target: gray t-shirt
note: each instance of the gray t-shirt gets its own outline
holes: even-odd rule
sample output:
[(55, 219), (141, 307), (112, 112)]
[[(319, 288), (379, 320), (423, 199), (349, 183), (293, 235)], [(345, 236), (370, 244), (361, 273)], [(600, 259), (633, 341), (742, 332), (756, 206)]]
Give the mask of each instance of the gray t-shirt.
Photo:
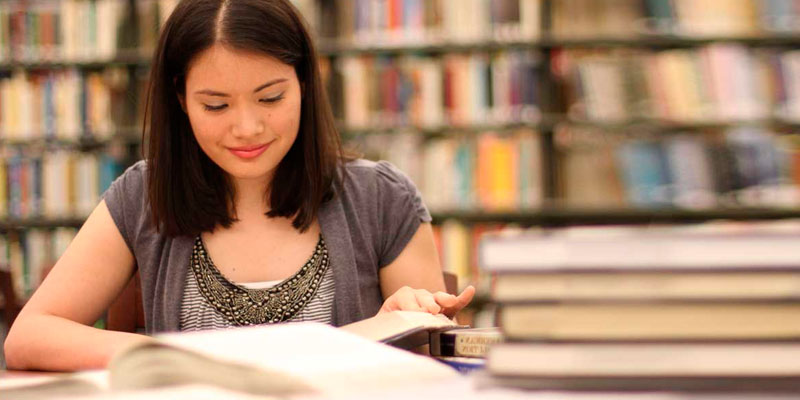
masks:
[[(346, 163), (344, 184), (331, 200), (322, 205), (318, 217), (322, 235), (327, 245), (335, 284), (334, 308), (332, 322), (338, 326), (370, 317), (378, 311), (383, 302), (379, 284), (379, 269), (395, 260), (408, 243), (422, 222), (431, 222), (431, 217), (423, 202), (419, 192), (407, 176), (389, 163), (356, 160)], [(135, 258), (140, 273), (146, 333), (179, 331), (181, 302), (194, 241), (194, 237), (184, 236), (171, 238), (157, 232), (152, 223), (146, 184), (146, 163), (140, 160), (115, 180), (103, 196), (115, 223)]]

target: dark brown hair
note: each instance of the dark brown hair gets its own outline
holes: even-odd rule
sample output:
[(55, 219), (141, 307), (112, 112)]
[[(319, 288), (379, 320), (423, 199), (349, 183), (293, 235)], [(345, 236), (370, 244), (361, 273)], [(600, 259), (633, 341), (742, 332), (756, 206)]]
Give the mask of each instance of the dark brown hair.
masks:
[(212, 230), (218, 225), (229, 227), (236, 219), (234, 207), (234, 188), (226, 173), (206, 156), (195, 139), (190, 123), (179, 102), (178, 94), (184, 94), (187, 69), (193, 58), (216, 43), (235, 49), (256, 52), (270, 56), (294, 68), (301, 86), (302, 99), (299, 131), (295, 142), (276, 168), (269, 194), (269, 217), (293, 217), (293, 227), (304, 232), (315, 219), (321, 204), (332, 196), (334, 185), (338, 184), (343, 157), (340, 140), (320, 76), (316, 51), (302, 17), (288, 0), (181, 0), (164, 25), (152, 63), (145, 120), (145, 126), (149, 139), (145, 152), (148, 165), (148, 194), (153, 220), (159, 231), (169, 236), (193, 235)]

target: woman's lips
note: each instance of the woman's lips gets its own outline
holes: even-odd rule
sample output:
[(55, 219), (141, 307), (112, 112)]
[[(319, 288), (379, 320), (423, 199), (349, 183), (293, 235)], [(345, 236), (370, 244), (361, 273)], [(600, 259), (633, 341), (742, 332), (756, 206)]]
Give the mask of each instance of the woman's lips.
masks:
[(228, 148), (232, 153), (238, 157), (248, 159), (256, 157), (263, 153), (269, 146), (269, 143), (256, 146), (252, 146), (233, 148)]

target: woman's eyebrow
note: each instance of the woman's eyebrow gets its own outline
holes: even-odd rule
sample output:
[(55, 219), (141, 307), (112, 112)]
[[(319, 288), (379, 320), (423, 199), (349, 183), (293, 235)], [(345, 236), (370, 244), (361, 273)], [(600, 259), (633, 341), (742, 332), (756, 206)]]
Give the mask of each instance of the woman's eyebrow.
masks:
[(200, 94), (212, 96), (225, 97), (230, 97), (230, 95), (226, 93), (216, 91), (209, 89), (205, 89), (201, 90), (195, 91), (195, 94)]
[(258, 92), (268, 87), (278, 83), (286, 82), (288, 80), (285, 78), (278, 78), (263, 84), (254, 89), (253, 92), (254, 93)]
[[(195, 94), (199, 94), (211, 96), (222, 97), (230, 97), (230, 95), (226, 93), (213, 90), (209, 89), (203, 89), (195, 92)], [(288, 80), (285, 78), (279, 78), (265, 83), (259, 86), (253, 90), (253, 93), (256, 93), (266, 88), (279, 83), (285, 82)]]

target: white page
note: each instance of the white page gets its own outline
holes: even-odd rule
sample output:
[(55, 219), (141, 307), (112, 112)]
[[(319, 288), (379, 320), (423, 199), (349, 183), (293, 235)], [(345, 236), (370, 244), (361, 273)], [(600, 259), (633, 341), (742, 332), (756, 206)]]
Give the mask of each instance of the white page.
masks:
[(272, 399), (273, 397), (256, 396), (205, 385), (184, 385), (180, 386), (173, 386), (161, 388), (130, 391), (111, 392), (88, 396), (66, 396), (53, 398), (49, 400), (97, 400), (101, 399), (106, 400), (156, 400), (160, 399), (179, 400), (257, 400)]
[(31, 376), (9, 377), (0, 378), (0, 390), (5, 390), (19, 388), (27, 386), (36, 386), (65, 379), (84, 381), (95, 386), (101, 390), (109, 390), (109, 375), (107, 370), (88, 370), (71, 373), (45, 373), (39, 374), (31, 372)]
[(433, 381), (450, 378), (458, 375), (453, 369), (432, 359), (371, 341), (323, 324), (306, 322), (198, 332), (162, 335), (157, 337), (166, 342), (220, 359), (279, 371), (298, 377), (324, 393), (340, 393), (389, 387), (423, 381)]

